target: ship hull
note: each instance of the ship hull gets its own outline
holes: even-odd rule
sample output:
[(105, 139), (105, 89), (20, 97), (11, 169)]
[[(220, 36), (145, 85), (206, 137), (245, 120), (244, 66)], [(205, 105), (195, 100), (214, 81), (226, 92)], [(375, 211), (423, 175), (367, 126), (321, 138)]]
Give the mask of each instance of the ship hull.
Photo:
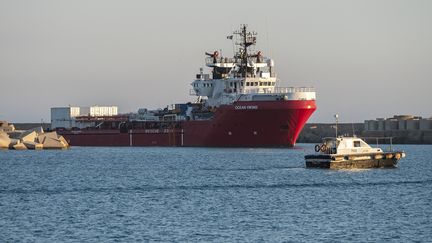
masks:
[(294, 146), (298, 136), (304, 125), (316, 109), (315, 100), (293, 100), (285, 101), (266, 101), (236, 102), (231, 105), (224, 105), (218, 108), (211, 120), (200, 120), (182, 121), (178, 128), (152, 129), (130, 129), (126, 132), (115, 129), (104, 130), (84, 129), (76, 131), (57, 131), (67, 139), (72, 146), (177, 146), (200, 147), (287, 147)]

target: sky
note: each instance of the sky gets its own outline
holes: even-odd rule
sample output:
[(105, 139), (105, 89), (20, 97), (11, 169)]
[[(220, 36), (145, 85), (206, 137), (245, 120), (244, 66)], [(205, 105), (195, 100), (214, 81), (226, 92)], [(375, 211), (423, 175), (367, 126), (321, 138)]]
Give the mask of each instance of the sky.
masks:
[(390, 117), (396, 114), (411, 114), (426, 117), (432, 117), (432, 0), (331, 0), (231, 1), (221, 0), (217, 1), (187, 0), (183, 1), (103, 0), (0, 0), (0, 119), (15, 122), (46, 122), (50, 120), (50, 107), (63, 106), (118, 105), (120, 112), (126, 113), (142, 108), (163, 108), (170, 104), (192, 101), (196, 98), (189, 95), (190, 85), (199, 69), (204, 66), (204, 53), (220, 50), (227, 56), (232, 54), (232, 43), (225, 38), (242, 24), (246, 24), (258, 33), (258, 49), (275, 61), (277, 74), (282, 86), (312, 86), (316, 88), (318, 109), (308, 122), (333, 122), (336, 112), (340, 122), (361, 122), (379, 117)]

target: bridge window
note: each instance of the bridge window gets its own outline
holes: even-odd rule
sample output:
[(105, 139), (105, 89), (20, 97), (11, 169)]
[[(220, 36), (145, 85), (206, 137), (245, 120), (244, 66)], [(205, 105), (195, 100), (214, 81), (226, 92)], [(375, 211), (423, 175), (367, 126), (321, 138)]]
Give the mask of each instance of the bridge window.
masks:
[(360, 141), (354, 141), (353, 143), (354, 147), (361, 147)]

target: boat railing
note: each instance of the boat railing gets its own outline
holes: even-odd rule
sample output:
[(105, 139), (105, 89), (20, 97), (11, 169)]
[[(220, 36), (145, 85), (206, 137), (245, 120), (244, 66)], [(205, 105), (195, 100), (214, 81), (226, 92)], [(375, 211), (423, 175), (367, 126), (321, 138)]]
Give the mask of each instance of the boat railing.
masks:
[[(219, 57), (215, 58), (211, 57), (206, 57), (205, 61), (206, 65), (211, 65), (217, 63), (233, 63), (239, 65), (241, 65), (241, 59), (237, 58)], [(267, 58), (262, 57), (259, 61), (257, 57), (250, 57), (248, 58), (248, 62), (250, 61), (254, 63), (267, 63), (269, 59)]]
[(389, 152), (393, 152), (393, 137), (360, 137), (365, 141), (374, 141), (376, 145), (377, 149), (379, 147), (379, 143), (380, 141), (384, 141), (385, 142), (381, 144), (383, 144), (387, 141), (389, 141), (389, 146), (388, 150)]
[(240, 93), (247, 94), (259, 93), (270, 94), (285, 94), (303, 92), (315, 92), (315, 88), (311, 87), (276, 87), (270, 88), (260, 87), (256, 87), (258, 88), (249, 89), (245, 89)]
[(221, 57), (216, 58), (210, 57), (206, 57), (205, 61), (206, 65), (209, 65), (217, 63), (237, 63), (240, 61), (236, 59), (235, 58)]
[[(249, 94), (289, 94), (303, 92), (315, 92), (315, 88), (311, 87), (255, 87), (257, 88), (237, 89), (233, 89), (233, 88), (224, 90), (228, 93)], [(198, 95), (196, 90), (194, 89), (190, 89), (189, 91), (189, 95), (196, 96)]]
[(306, 92), (315, 92), (315, 88), (311, 87), (275, 87), (274, 89), (274, 93), (289, 93)]

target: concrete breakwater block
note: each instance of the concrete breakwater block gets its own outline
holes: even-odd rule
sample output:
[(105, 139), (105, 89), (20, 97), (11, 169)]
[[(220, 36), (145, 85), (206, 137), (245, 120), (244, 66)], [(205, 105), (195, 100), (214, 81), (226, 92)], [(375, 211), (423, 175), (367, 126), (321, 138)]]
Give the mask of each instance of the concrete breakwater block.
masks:
[(3, 132), (0, 132), (0, 148), (8, 148), (11, 141), (11, 140), (7, 134)]
[(30, 142), (35, 141), (36, 137), (37, 137), (37, 133), (34, 131), (29, 131), (31, 132), (26, 132), (21, 135), (20, 139), (24, 142)]
[(11, 138), (10, 140), (9, 149), (13, 149), (13, 146), (21, 143), (21, 140), (17, 139), (15, 139)]
[(55, 131), (51, 132), (45, 133), (41, 127), (23, 131), (17, 132), (16, 130), (14, 133), (14, 138), (10, 138), (8, 133), (1, 131), (0, 134), (0, 148), (20, 150), (31, 149), (65, 149), (69, 147), (68, 143), (63, 137), (58, 135)]
[(27, 147), (22, 143), (18, 143), (20, 144), (13, 145), (13, 149), (18, 150), (27, 150)]
[(37, 137), (38, 142), (42, 144), (45, 149), (62, 149), (67, 148), (70, 146), (69, 145), (65, 139), (64, 140), (63, 136), (59, 136), (56, 132), (49, 132), (51, 133), (46, 133), (42, 134)]
[(23, 144), (29, 149), (33, 149), (38, 150), (43, 149), (43, 144), (30, 141), (24, 141)]

